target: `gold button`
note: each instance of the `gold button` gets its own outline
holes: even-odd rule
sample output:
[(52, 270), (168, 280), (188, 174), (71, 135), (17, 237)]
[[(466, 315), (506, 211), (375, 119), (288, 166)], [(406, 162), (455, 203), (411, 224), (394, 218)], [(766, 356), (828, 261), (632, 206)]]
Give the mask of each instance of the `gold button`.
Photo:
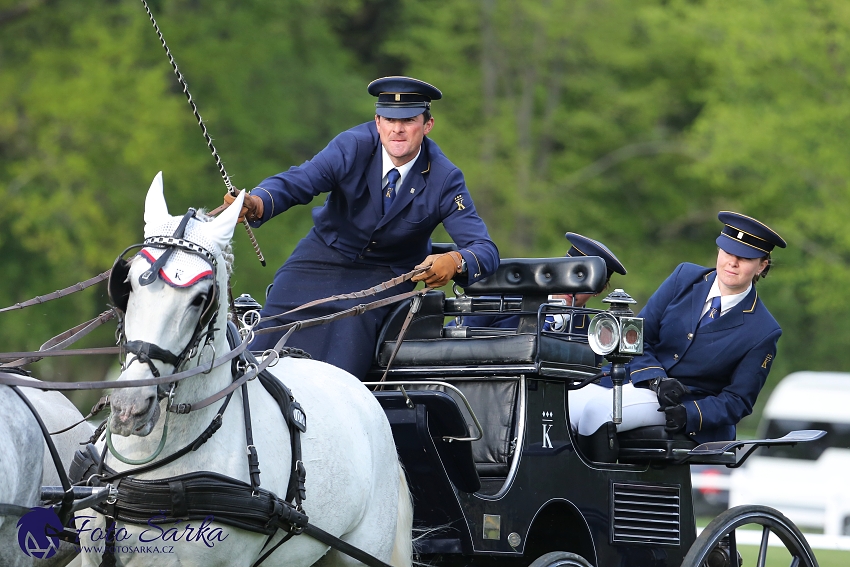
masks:
[(678, 354), (674, 354), (673, 357), (673, 358), (677, 360), (679, 357), (679, 355)]
[(693, 333), (688, 333), (687, 337), (689, 341), (690, 340), (694, 337)]

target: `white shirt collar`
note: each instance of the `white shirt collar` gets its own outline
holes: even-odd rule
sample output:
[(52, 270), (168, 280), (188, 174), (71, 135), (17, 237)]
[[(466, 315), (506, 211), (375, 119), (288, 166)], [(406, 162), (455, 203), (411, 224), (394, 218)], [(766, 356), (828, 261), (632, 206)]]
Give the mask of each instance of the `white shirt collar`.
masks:
[(707, 312), (714, 297), (720, 296), (721, 298), (721, 316), (727, 312), (733, 307), (740, 303), (752, 289), (752, 282), (743, 293), (732, 295), (721, 296), (717, 277), (715, 279), (709, 292), (704, 306), (702, 311), (701, 316)]
[(400, 175), (399, 179), (396, 184), (396, 188), (400, 189), (408, 172), (413, 166), (421, 152), (421, 145), (416, 155), (408, 162), (400, 166), (394, 165), (389, 155), (383, 145), (381, 145), (382, 149), (382, 187), (386, 186), (388, 172), (393, 169), (397, 169)]

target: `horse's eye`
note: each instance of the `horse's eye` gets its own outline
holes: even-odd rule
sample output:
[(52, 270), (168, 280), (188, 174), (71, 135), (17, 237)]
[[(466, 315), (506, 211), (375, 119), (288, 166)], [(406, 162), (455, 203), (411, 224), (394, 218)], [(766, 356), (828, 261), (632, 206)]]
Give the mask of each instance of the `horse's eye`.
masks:
[(200, 294), (196, 295), (192, 302), (192, 306), (194, 306), (198, 307), (204, 304), (204, 303), (206, 299), (206, 295), (202, 293), (203, 294)]

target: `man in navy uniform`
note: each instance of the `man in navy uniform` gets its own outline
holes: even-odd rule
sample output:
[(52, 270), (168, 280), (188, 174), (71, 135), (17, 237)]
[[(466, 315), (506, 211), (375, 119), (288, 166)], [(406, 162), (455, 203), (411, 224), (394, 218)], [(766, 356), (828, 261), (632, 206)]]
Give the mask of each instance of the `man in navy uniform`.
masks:
[[(734, 212), (722, 211), (717, 217), (725, 225), (716, 240), (717, 258), (714, 269), (687, 263), (680, 264), (649, 299), (639, 316), (644, 318), (644, 354), (633, 359), (627, 367), (631, 382), (623, 387), (623, 420), (616, 430), (625, 431), (647, 425), (664, 425), (668, 433), (686, 433), (697, 443), (735, 439), (736, 425), (743, 417), (750, 414), (775, 358), (781, 328), (757, 295), (756, 282), (767, 275), (771, 261), (771, 252), (776, 246), (784, 248), (786, 243), (776, 232), (756, 219)], [(594, 460), (603, 461), (616, 459), (616, 432), (611, 417), (611, 391), (604, 388), (609, 382), (570, 394), (571, 421)]]
[[(611, 276), (615, 273), (626, 275), (626, 269), (616, 256), (602, 243), (577, 233), (569, 232), (564, 235), (571, 244), (565, 256), (575, 258), (585, 256), (599, 256), (605, 261), (607, 275), (605, 287), (608, 287)], [(573, 314), (547, 314), (544, 324), (544, 331), (567, 332), (586, 334), (590, 317), (583, 313), (574, 314), (575, 319), (571, 328), (569, 322)], [(495, 314), (491, 315), (483, 314), (462, 317), (462, 324), (467, 326), (518, 329), (520, 315)], [(565, 305), (576, 307), (585, 307), (590, 298), (598, 294), (559, 294), (550, 296), (550, 300), (561, 302)], [(448, 326), (455, 326), (454, 320)]]
[[(367, 289), (413, 269), (417, 265), (432, 265), (427, 271), (402, 284), (369, 299), (373, 300), (414, 289), (416, 281), (424, 281), (428, 287), (440, 287), (452, 279), (465, 286), (491, 274), (499, 264), (498, 251), (476, 210), (460, 170), (450, 162), (435, 143), (426, 137), (434, 125), (430, 101), (442, 98), (442, 93), (430, 84), (409, 77), (387, 77), (370, 82), (367, 91), (377, 98), (375, 119), (339, 134), (313, 159), (262, 181), (245, 199), (242, 214), (254, 228), (295, 205), (309, 203), (318, 193), (329, 193), (324, 205), (313, 209), (314, 226), (276, 273), (261, 316), (275, 316), (315, 299)], [(331, 323), (297, 331), (286, 344), (304, 349), (315, 358), (336, 365), (363, 379), (371, 364), (380, 325), (391, 305)], [(441, 221), (459, 250), (432, 256), (430, 235)], [(299, 314), (297, 319), (331, 313), (364, 302), (354, 300), (324, 304)], [(258, 335), (251, 345), (252, 351), (272, 348), (281, 334)], [(295, 319), (281, 316), (264, 324), (273, 327)], [(228, 194), (224, 201), (233, 202)]]

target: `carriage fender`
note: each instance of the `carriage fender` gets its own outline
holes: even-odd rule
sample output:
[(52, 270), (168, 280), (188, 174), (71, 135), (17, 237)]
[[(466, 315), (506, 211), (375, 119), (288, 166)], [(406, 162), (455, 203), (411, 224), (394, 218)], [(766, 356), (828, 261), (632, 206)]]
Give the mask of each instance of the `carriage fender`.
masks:
[(593, 564), (598, 565), (595, 547), (588, 523), (578, 508), (571, 502), (565, 499), (555, 498), (549, 500), (540, 507), (532, 519), (527, 532), (523, 552), (524, 556), (532, 559), (553, 551), (563, 551), (572, 552), (585, 558)]

